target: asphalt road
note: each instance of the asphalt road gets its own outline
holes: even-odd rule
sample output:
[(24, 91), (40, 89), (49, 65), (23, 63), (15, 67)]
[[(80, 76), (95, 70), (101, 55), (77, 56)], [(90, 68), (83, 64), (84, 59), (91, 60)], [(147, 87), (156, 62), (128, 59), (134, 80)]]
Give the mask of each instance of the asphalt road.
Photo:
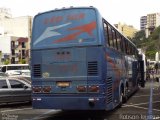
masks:
[(51, 110), (33, 110), (31, 106), (31, 104), (24, 104), (14, 105), (0, 106), (0, 120), (153, 120), (160, 120), (160, 83), (153, 81), (148, 81), (145, 88), (141, 88), (131, 97), (129, 99), (121, 108), (118, 108), (112, 111), (71, 111)]

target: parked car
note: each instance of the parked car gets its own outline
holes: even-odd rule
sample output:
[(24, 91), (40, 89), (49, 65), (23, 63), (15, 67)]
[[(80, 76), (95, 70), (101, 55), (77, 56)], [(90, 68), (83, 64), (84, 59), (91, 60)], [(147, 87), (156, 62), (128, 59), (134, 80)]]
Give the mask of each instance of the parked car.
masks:
[(2, 72), (0, 72), (0, 77), (7, 77), (8, 75), (6, 73)]
[(17, 74), (13, 74), (8, 76), (13, 77), (25, 79), (29, 81), (30, 81), (31, 84), (31, 79), (30, 70), (25, 70), (27, 71), (18, 71)]
[(25, 81), (19, 78), (5, 77), (1, 77), (0, 80), (0, 104), (13, 103), (26, 102), (30, 102), (31, 100), (31, 83), (30, 85), (28, 81), (28, 83)]
[(5, 72), (6, 74), (10, 76), (15, 75), (30, 75), (30, 70), (9, 70)]

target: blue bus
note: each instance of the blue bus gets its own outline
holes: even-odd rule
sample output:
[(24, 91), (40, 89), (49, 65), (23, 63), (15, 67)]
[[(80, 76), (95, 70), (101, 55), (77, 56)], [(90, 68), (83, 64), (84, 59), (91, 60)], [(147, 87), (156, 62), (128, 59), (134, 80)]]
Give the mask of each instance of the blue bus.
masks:
[(74, 110), (111, 110), (118, 106), (122, 105), (123, 101), (126, 101), (129, 95), (130, 95), (138, 89), (139, 83), (143, 82), (139, 71), (140, 66), (139, 61), (138, 50), (134, 44), (120, 33), (120, 32), (102, 17), (96, 8), (92, 7), (72, 7), (70, 8), (56, 9), (54, 10), (38, 14), (34, 17), (32, 33), (31, 48), (31, 68), (32, 90), (32, 105), (34, 109), (51, 109)]

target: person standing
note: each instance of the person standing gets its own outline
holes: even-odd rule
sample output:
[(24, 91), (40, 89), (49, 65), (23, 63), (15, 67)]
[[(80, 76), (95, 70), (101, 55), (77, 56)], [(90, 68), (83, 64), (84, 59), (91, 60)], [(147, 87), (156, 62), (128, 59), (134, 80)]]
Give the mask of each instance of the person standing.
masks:
[(154, 65), (155, 69), (155, 73), (158, 74), (158, 63), (155, 63), (155, 67)]

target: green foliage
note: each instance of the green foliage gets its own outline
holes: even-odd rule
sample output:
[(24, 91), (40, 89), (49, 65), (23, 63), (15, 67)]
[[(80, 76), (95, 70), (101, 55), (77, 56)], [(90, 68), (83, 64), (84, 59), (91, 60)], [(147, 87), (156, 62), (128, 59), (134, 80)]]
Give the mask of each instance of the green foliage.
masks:
[(149, 37), (150, 39), (155, 40), (159, 39), (160, 31), (160, 26), (158, 27), (154, 30), (154, 31)]
[(26, 60), (24, 59), (20, 59), (19, 63), (21, 64), (25, 64), (26, 62)]
[(160, 51), (160, 37), (159, 39), (160, 35), (160, 26), (156, 28), (151, 35), (147, 38), (145, 38), (145, 31), (138, 31), (132, 39), (132, 40), (136, 45), (137, 47), (145, 50), (146, 52), (146, 54), (147, 58), (151, 59), (155, 59), (155, 53), (158, 51)]
[(5, 65), (8, 65), (10, 63), (9, 59), (6, 59), (4, 62)]
[(150, 58), (154, 59), (155, 57), (155, 55), (157, 51), (155, 50), (148, 50), (147, 52), (146, 50), (146, 55), (149, 59)]
[(132, 40), (135, 44), (139, 45), (144, 42), (143, 41), (145, 38), (145, 31), (141, 30), (141, 31), (135, 33), (134, 38), (133, 36)]

